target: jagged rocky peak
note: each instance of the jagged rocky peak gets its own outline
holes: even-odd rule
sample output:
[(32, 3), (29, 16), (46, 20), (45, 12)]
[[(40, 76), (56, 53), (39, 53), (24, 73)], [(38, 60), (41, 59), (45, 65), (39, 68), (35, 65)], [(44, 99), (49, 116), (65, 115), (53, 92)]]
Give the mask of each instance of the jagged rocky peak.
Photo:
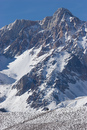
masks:
[(37, 24), (39, 22), (37, 21), (28, 20), (20, 19), (22, 20), (18, 19), (14, 22), (18, 25), (20, 24), (25, 25), (25, 24), (30, 25)]
[(48, 16), (44, 18), (41, 22), (41, 26), (42, 24), (45, 28), (48, 27), (52, 26), (52, 24), (55, 25), (53, 23), (60, 21), (62, 20), (60, 19), (67, 19), (68, 15), (69, 17), (73, 17), (72, 13), (67, 9), (63, 8), (59, 8), (53, 15), (54, 16)]
[(17, 19), (12, 23), (11, 24), (4, 26), (6, 27), (1, 28), (2, 31), (4, 28), (4, 31), (9, 30), (16, 30), (17, 31), (21, 29), (21, 28), (25, 28), (25, 27), (33, 25), (39, 23), (36, 21), (27, 20), (21, 19)]
[(1, 30), (5, 30), (3, 31), (14, 29), (16, 28), (13, 28), (21, 24), (24, 20), (20, 20), (16, 19), (13, 23), (9, 23), (11, 24), (5, 26), (0, 29)]
[(49, 16), (45, 17), (41, 22), (40, 20), (40, 25), (42, 25), (44, 29), (47, 28), (48, 25), (52, 18), (52, 16)]
[(72, 16), (74, 16), (72, 14), (68, 9), (64, 8), (60, 8), (53, 14), (55, 15), (59, 15), (63, 14), (61, 15), (66, 14)]
[(59, 21), (64, 21), (62, 22), (69, 21), (70, 23), (75, 22), (79, 22), (77, 23), (82, 22), (78, 19), (80, 18), (78, 18), (71, 13), (68, 9), (63, 8), (59, 8), (54, 14), (53, 16), (55, 19), (55, 17), (59, 19)]
[(59, 8), (53, 15), (53, 20), (54, 22), (58, 22), (59, 24), (60, 21), (64, 21), (63, 22), (67, 20), (69, 19), (67, 18), (74, 17), (70, 11), (64, 8)]
[(69, 23), (71, 27), (72, 26), (76, 28), (78, 27), (76, 27), (78, 23), (79, 24), (81, 24), (82, 21), (78, 19), (80, 18), (75, 17), (68, 9), (63, 8), (59, 8), (53, 15), (53, 16), (46, 17), (41, 21), (41, 25), (45, 28), (46, 28), (50, 29), (56, 26), (56, 25), (59, 26), (64, 25), (65, 26), (69, 26)]

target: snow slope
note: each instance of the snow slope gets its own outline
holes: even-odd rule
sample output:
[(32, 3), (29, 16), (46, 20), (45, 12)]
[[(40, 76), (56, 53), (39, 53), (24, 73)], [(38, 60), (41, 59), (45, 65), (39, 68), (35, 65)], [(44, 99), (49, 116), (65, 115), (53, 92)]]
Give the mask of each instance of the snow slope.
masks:
[(62, 130), (71, 130), (69, 129), (75, 130), (79, 129), (80, 130), (86, 130), (87, 128), (87, 107), (83, 107), (79, 108), (66, 108), (68, 109), (64, 108), (58, 109), (51, 111), (40, 114), (41, 113), (25, 113), (21, 112), (21, 113), (16, 112), (12, 113), (0, 113), (0, 129), (3, 130), (3, 129), (6, 130), (20, 130), (18, 129), (27, 130), (54, 130), (52, 129), (59, 130), (57, 129)]

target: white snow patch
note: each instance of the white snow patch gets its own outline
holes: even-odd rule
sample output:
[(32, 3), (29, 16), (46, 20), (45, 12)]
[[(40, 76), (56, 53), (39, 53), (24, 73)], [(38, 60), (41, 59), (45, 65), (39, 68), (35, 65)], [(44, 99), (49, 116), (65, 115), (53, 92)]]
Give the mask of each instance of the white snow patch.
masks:
[(52, 92), (53, 94), (54, 88), (49, 88), (47, 89), (46, 90), (46, 96), (43, 98), (48, 99), (50, 98), (48, 97), (51, 97)]
[(71, 23), (74, 18), (75, 17), (73, 17), (68, 18), (70, 19), (70, 21)]
[(70, 108), (74, 107), (75, 108), (79, 108), (86, 105), (87, 103), (87, 96), (82, 96), (77, 98), (76, 98), (73, 100), (67, 100), (63, 102), (62, 102), (55, 107), (57, 108), (61, 108), (62, 107), (66, 108), (70, 107)]
[(56, 39), (53, 39), (53, 43), (55, 40)]
[(62, 16), (61, 22), (64, 22), (65, 20), (64, 16), (63, 18)]
[(10, 45), (4, 49), (4, 53), (6, 53), (6, 52), (10, 47)]
[(0, 108), (2, 108), (3, 107), (12, 112), (18, 112), (16, 111), (21, 112), (29, 111), (29, 107), (26, 101), (28, 97), (29, 96), (33, 93), (31, 92), (27, 93), (29, 92), (27, 92), (20, 96), (15, 96), (17, 92), (17, 89), (11, 89), (11, 87), (9, 87), (6, 95), (7, 98), (6, 99), (4, 102), (0, 103)]
[(86, 48), (87, 50), (87, 36), (86, 36), (82, 38), (83, 39), (77, 42), (77, 43), (79, 47), (85, 50)]
[(70, 40), (71, 40), (71, 35), (68, 35), (67, 31), (65, 34), (65, 40), (66, 42)]
[(87, 28), (85, 28), (85, 32), (87, 32)]
[(15, 23), (16, 23), (16, 19), (15, 21), (7, 26), (7, 29), (10, 30), (11, 30)]
[[(39, 62), (40, 62), (40, 61), (44, 56), (41, 58), (42, 57), (38, 58), (37, 55), (41, 49), (41, 47), (37, 49), (34, 50), (34, 52), (33, 49), (25, 51), (23, 54), (17, 57), (16, 56), (16, 60), (10, 63), (9, 62), (8, 69), (6, 69), (0, 72), (2, 72), (2, 73), (7, 75), (12, 78), (18, 80), (19, 79), (24, 75), (31, 71), (32, 68), (36, 66), (35, 65)], [(32, 50), (33, 52), (33, 56), (32, 54)]]
[(39, 86), (40, 90), (41, 91), (45, 89), (46, 89), (46, 83), (42, 83), (44, 84), (41, 84), (40, 88)]
[(37, 33), (42, 33), (46, 30), (42, 30)]
[(48, 109), (51, 110), (56, 108), (56, 103), (57, 102), (53, 101), (46, 107), (50, 108)]
[[(46, 76), (48, 79), (51, 76), (51, 73), (55, 70), (55, 72), (62, 72), (65, 67), (65, 65), (67, 65), (68, 61), (70, 59), (70, 54), (68, 52), (65, 51), (65, 52), (57, 53), (55, 57), (51, 57), (50, 60), (48, 61), (48, 64), (47, 64), (47, 70), (46, 71), (47, 71), (47, 75)], [(54, 65), (53, 62), (57, 62)], [(55, 69), (56, 69), (56, 70)]]

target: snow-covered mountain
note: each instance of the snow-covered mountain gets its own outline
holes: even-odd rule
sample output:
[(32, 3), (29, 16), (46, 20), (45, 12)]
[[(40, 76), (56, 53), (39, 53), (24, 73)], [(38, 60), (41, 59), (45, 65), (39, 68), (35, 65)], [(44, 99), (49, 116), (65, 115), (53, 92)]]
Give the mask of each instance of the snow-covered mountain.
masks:
[[(0, 29), (0, 108), (4, 108), (8, 111), (31, 111), (35, 109), (40, 110), (48, 109), (50, 110), (56, 108), (56, 107), (75, 106), (85, 105), (87, 101), (86, 99), (87, 93), (87, 22), (80, 20), (76, 17), (68, 10), (64, 8), (60, 8), (50, 17), (46, 17), (41, 21), (20, 20), (16, 20), (15, 22), (8, 25)], [(80, 97), (80, 101), (79, 98), (77, 98)]]

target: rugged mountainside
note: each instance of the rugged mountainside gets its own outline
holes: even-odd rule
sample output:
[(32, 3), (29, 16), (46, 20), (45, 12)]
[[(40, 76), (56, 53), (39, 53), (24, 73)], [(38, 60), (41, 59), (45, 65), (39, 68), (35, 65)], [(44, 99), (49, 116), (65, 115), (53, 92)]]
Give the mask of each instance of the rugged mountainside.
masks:
[[(13, 23), (6, 26), (0, 29), (0, 88), (1, 86), (0, 95), (0, 107), (3, 107), (9, 111), (27, 111), (34, 108), (41, 110), (45, 109), (44, 107), (51, 109), (58, 107), (62, 107), (67, 105), (69, 100), (75, 99), (75, 98), (87, 95), (87, 22), (79, 20), (77, 17), (73, 16), (69, 10), (63, 8), (59, 8), (53, 15), (54, 16), (44, 18), (42, 21), (18, 20)], [(83, 105), (87, 102), (85, 101)]]

